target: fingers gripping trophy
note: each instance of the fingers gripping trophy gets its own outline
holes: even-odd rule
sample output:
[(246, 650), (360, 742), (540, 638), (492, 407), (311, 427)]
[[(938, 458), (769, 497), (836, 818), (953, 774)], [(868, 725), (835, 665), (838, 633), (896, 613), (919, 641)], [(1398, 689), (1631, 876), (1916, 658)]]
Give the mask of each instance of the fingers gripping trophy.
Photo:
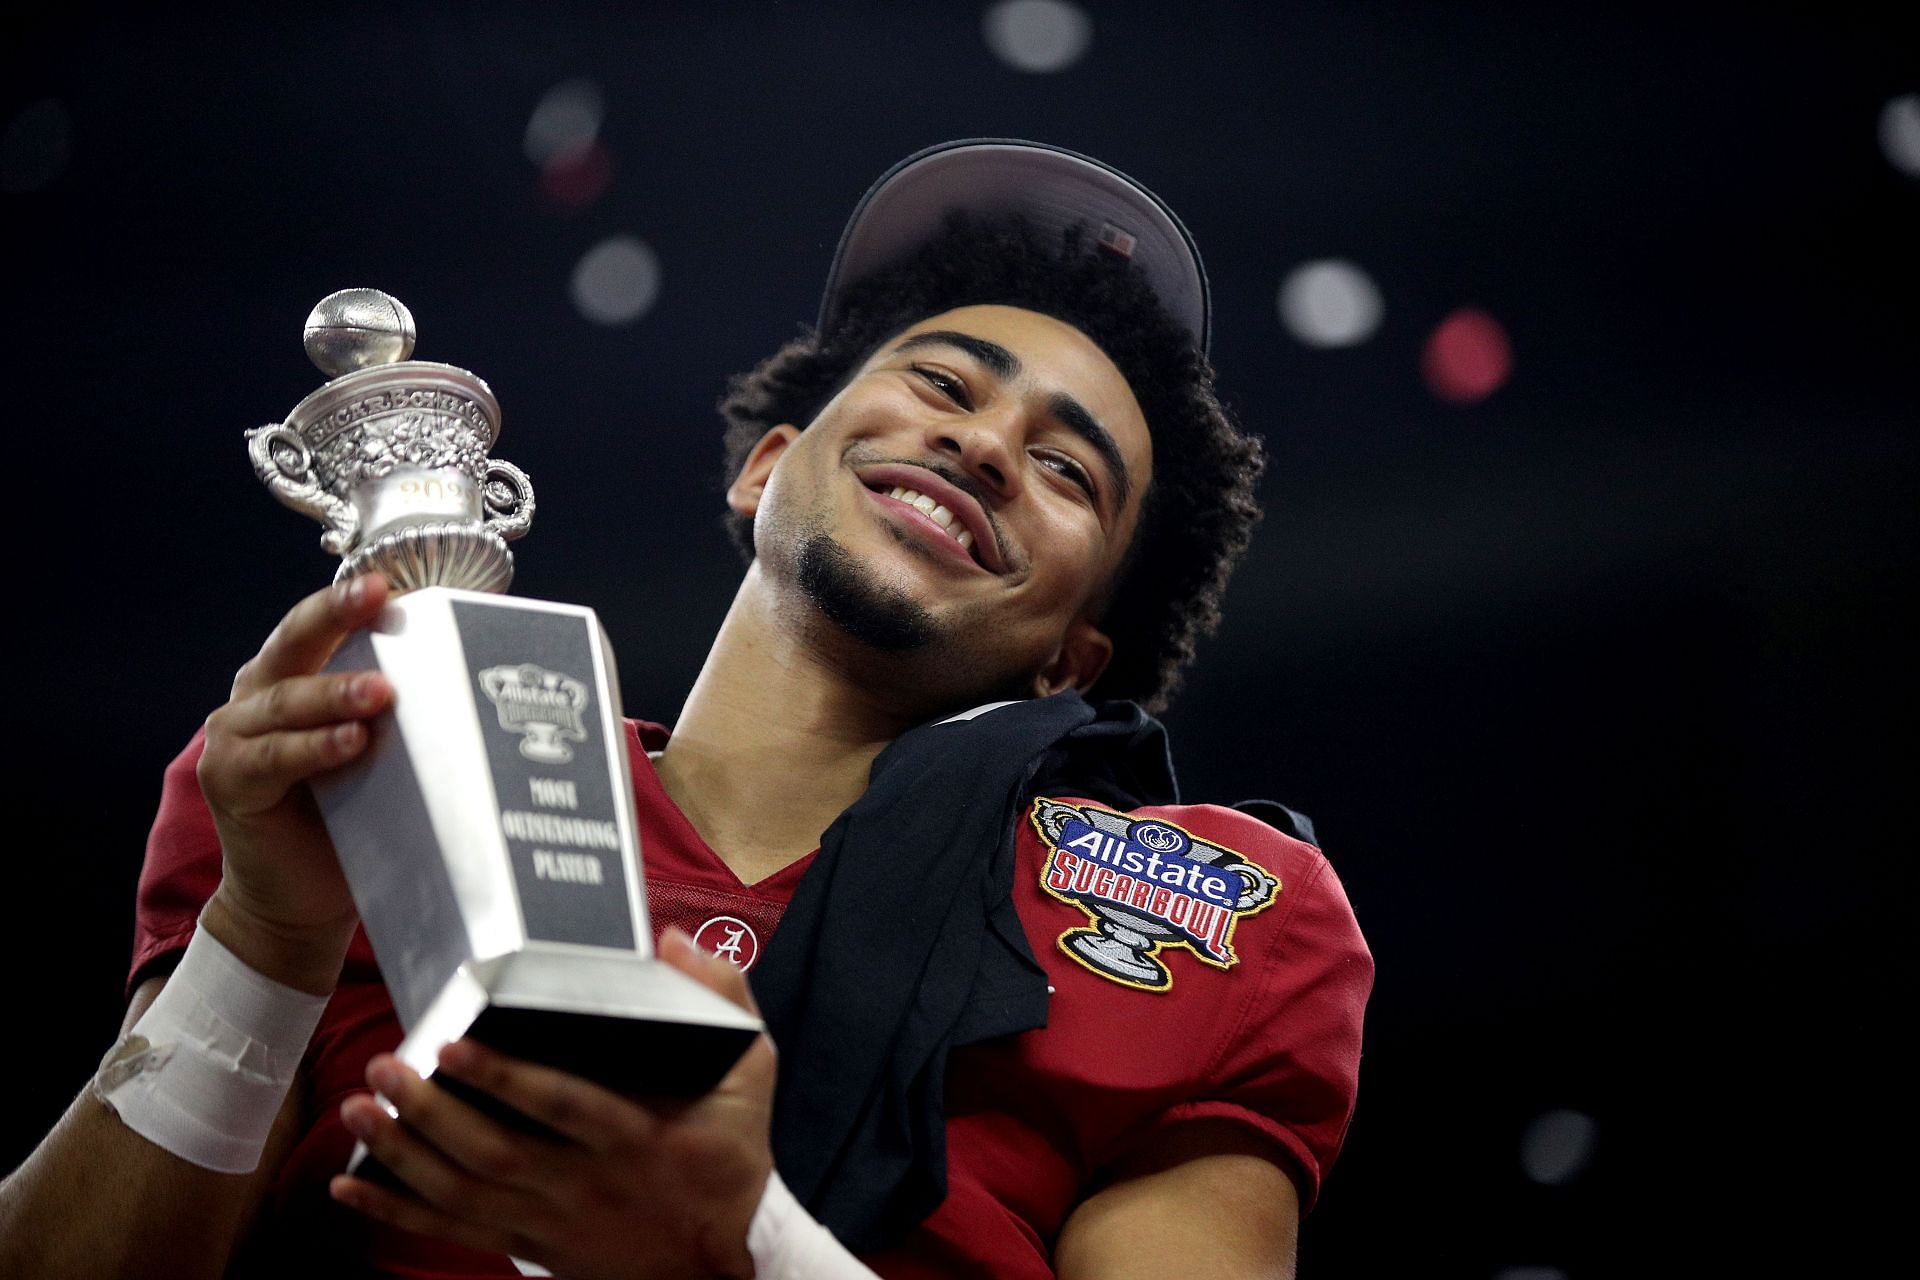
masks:
[(577, 606), (504, 597), (514, 566), (507, 543), (526, 533), (536, 509), (530, 481), (517, 467), (487, 455), (499, 435), (500, 407), (486, 383), (466, 369), (413, 359), (414, 319), (399, 301), (374, 289), (351, 289), (324, 298), (306, 322), (306, 350), (330, 380), (280, 421), (247, 432), (248, 453), (259, 477), (279, 500), (323, 523), (322, 548), (342, 557), (335, 580), (379, 571), (396, 593), (375, 623), (344, 642), (329, 671), (379, 670), (396, 689), (393, 708), (372, 725), (370, 748), (351, 764), (314, 780), (312, 787), (406, 1034), (397, 1056), (423, 1076), (433, 1075), (440, 1046), (468, 1034), (501, 1050), (635, 1093), (693, 1094), (714, 1084), (761, 1030), (755, 1018), (653, 958), (613, 656), (593, 611)]

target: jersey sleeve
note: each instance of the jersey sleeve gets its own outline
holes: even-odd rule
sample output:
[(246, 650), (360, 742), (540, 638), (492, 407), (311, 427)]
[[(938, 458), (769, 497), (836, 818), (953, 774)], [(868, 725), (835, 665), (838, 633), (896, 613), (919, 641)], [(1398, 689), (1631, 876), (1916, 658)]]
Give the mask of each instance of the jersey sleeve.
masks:
[[(137, 891), (134, 942), (127, 991), (129, 995), (147, 978), (168, 974), (191, 937), (202, 910), (219, 885), (223, 869), (218, 835), (198, 783), (197, 767), (205, 746), (204, 729), (197, 731), (165, 771), (158, 811), (150, 833)], [(345, 974), (377, 974), (377, 966), (363, 927), (357, 928), (345, 960)], [(629, 745), (636, 743), (642, 765), (645, 751), (659, 748), (667, 740), (667, 731), (656, 723), (628, 720)]]
[(204, 746), (203, 732), (198, 732), (165, 771), (158, 813), (150, 833), (137, 891), (133, 953), (128, 980), (129, 994), (148, 978), (169, 972), (190, 939), (202, 908), (217, 888), (222, 874), (222, 857), (218, 837), (197, 781), (197, 765)]
[(1249, 1127), (1271, 1140), (1298, 1190), (1302, 1213), (1309, 1211), (1343, 1143), (1356, 1103), (1363, 1015), (1375, 972), (1372, 958), (1340, 881), (1318, 849), (1278, 836), (1288, 846), (1280, 862), (1283, 877), (1292, 874), (1279, 903), (1286, 914), (1257, 950), (1241, 957), (1256, 977), (1200, 1078), (1208, 1083), (1189, 1100), (1174, 1104), (1157, 1119), (1156, 1129), (1202, 1119), (1224, 1119)]

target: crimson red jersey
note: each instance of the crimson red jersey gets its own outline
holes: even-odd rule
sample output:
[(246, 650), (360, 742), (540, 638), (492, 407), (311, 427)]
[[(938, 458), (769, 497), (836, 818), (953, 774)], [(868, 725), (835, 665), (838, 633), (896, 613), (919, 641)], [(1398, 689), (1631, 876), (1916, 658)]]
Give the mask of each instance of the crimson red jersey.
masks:
[[(953, 1051), (948, 1072), (948, 1198), (899, 1248), (865, 1260), (884, 1276), (1051, 1277), (1052, 1246), (1069, 1214), (1106, 1171), (1148, 1137), (1195, 1119), (1228, 1120), (1264, 1137), (1309, 1208), (1340, 1147), (1355, 1102), (1362, 1016), (1374, 966), (1340, 884), (1319, 851), (1236, 811), (1210, 806), (1168, 806), (1121, 813), (1070, 795), (1036, 798), (1016, 832), (1015, 902), (1052, 991), (1046, 1028)], [(398, 1045), (402, 1032), (362, 932), (305, 1059), (306, 1128), (277, 1179), (260, 1248), (270, 1255), (294, 1250), (310, 1270), (403, 1276), (518, 1275), (508, 1259), (393, 1231), (336, 1206), (324, 1190), (354, 1145), (338, 1119), (339, 1102), (363, 1086), (367, 1060)], [(812, 855), (753, 885), (740, 882), (665, 794), (645, 752), (666, 742), (662, 727), (631, 721), (629, 738), (650, 915), (656, 932), (672, 923), (749, 970), (772, 933)], [(165, 970), (183, 949), (221, 871), (218, 844), (194, 775), (199, 738), (170, 766), (140, 885), (131, 983)]]

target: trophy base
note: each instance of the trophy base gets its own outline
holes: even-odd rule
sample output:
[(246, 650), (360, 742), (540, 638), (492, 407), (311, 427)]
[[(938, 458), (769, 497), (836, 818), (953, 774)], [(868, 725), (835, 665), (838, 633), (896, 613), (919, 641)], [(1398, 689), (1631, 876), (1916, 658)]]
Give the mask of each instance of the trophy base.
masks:
[(388, 578), (397, 594), (435, 585), (493, 593), (504, 593), (513, 578), (513, 556), (501, 535), (481, 525), (447, 522), (403, 526), (346, 555), (336, 573), (336, 583), (377, 570)]
[[(613, 1091), (630, 1096), (686, 1098), (705, 1093), (723, 1077), (763, 1029), (759, 1019), (655, 958), (528, 950), (486, 961), (464, 963), (397, 1049), (395, 1055), (425, 1079), (435, 1076), (440, 1048), (465, 1036), (505, 1054), (580, 1076)], [(470, 1086), (448, 1079), (441, 1086), (499, 1122), (524, 1131), (546, 1133), (545, 1127)], [(369, 1157), (364, 1144), (357, 1144), (346, 1171), (369, 1180), (398, 1186), (390, 1173)]]

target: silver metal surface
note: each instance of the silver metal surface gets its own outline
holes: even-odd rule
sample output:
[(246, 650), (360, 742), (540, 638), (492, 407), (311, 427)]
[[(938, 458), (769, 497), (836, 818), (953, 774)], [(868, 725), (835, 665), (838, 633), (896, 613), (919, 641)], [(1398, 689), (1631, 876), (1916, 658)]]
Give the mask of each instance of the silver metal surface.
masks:
[(279, 501), (323, 523), (322, 549), (343, 557), (337, 580), (376, 570), (386, 573), (401, 592), (434, 585), (500, 592), (511, 582), (513, 558), (505, 543), (525, 534), (536, 510), (531, 483), (519, 467), (487, 456), (500, 431), (500, 407), (484, 381), (468, 371), (439, 363), (406, 360), (414, 344), (413, 317), (402, 304), (377, 290), (355, 289), (328, 295), (307, 320), (306, 345), (316, 364), (335, 377), (296, 406), (286, 419), (247, 431), (249, 457), (257, 474)]
[(304, 339), (307, 353), (320, 370), (332, 378), (361, 368), (403, 361), (411, 355), (417, 335), (411, 312), (394, 297), (376, 289), (357, 288), (337, 291), (318, 302), (305, 323)]
[[(449, 999), (475, 1017), (479, 1006), (494, 1002), (621, 1016), (669, 1017), (655, 995), (630, 985), (652, 952), (617, 682), (602, 629), (586, 607), (432, 588), (393, 599), (372, 627), (349, 638), (328, 670), (379, 669), (400, 692), (392, 711), (375, 722), (371, 748), (361, 759), (312, 783), (403, 1026), (412, 1031)], [(597, 765), (616, 799), (613, 815), (634, 945), (631, 950), (544, 941), (529, 937), (501, 826), (501, 809), (515, 803), (496, 794), (483, 735), (500, 727), (482, 723), (472, 686), (476, 679), (453, 608), (463, 601), (497, 610), (585, 619), (594, 666), (578, 673), (594, 685), (588, 708), (599, 742), (613, 745)], [(478, 981), (486, 999), (449, 996), (450, 989)], [(517, 956), (511, 967), (493, 963)]]
[(512, 555), (501, 536), (483, 525), (436, 523), (401, 527), (348, 554), (335, 574), (338, 582), (375, 570), (382, 572), (399, 593), (430, 586), (445, 585), (478, 591), (504, 592), (512, 579)]
[[(470, 675), (450, 606), (453, 591), (425, 590), (393, 599), (373, 625), (346, 644), (329, 668), (379, 670), (399, 692), (393, 711), (375, 723), (371, 749), (360, 762), (312, 783), (403, 1026), (411, 1027), (437, 998), (459, 964), (515, 951), (526, 941), (498, 816), (500, 805), (483, 758), (482, 729), (468, 685)], [(395, 779), (410, 780), (413, 798), (388, 794)]]

